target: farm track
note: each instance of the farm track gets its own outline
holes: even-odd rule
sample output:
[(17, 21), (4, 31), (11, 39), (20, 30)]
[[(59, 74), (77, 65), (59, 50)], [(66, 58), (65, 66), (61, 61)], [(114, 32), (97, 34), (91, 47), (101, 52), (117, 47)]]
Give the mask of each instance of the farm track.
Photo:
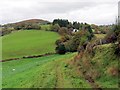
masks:
[(12, 58), (8, 59), (0, 60), (0, 62), (3, 62), (15, 60), (21, 60), (29, 58), (37, 58), (41, 57), (48, 56), (56, 54), (57, 53), (45, 53), (47, 54), (35, 55), (25, 56), (18, 58)]
[(61, 72), (60, 66), (57, 62), (56, 69), (56, 79), (55, 88), (61, 88), (64, 84), (63, 76)]

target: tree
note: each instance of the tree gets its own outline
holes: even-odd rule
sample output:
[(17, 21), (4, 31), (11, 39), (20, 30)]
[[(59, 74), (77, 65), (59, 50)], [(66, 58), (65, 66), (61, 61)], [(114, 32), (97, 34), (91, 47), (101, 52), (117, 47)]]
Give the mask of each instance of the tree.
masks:
[(79, 30), (80, 26), (80, 23), (78, 22), (73, 22), (73, 26), (74, 28)]
[(69, 23), (69, 21), (65, 19), (54, 19), (52, 24), (55, 25), (55, 24), (59, 24), (60, 27), (67, 27), (67, 26)]
[(120, 25), (116, 25), (114, 31), (116, 35), (117, 39), (116, 40), (117, 44), (114, 45), (115, 49), (115, 54), (119, 56), (120, 56)]
[(76, 52), (81, 40), (81, 36), (83, 36), (81, 34), (83, 33), (78, 32), (71, 38), (73, 39), (71, 39), (66, 43), (65, 44), (66, 50), (70, 52)]
[(73, 25), (70, 21), (69, 24), (67, 26), (68, 29), (73, 28)]
[(58, 32), (59, 34), (64, 35), (69, 33), (69, 30), (65, 27), (61, 27)]
[(56, 25), (52, 25), (51, 30), (57, 32), (58, 32), (58, 31), (60, 28), (59, 24), (54, 24)]
[(88, 40), (91, 40), (94, 35), (92, 29), (90, 25), (88, 25), (87, 29), (89, 30), (87, 31), (91, 34), (88, 35)]

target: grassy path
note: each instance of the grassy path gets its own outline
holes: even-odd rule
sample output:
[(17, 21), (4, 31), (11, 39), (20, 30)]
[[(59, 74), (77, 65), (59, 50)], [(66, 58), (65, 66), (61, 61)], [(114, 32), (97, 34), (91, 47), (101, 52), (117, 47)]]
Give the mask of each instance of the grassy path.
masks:
[(15, 61), (3, 62), (3, 82), (2, 84), (3, 88), (89, 88), (90, 86), (86, 80), (81, 77), (76, 75), (75, 70), (72, 69), (68, 67), (66, 67), (67, 62), (77, 54), (75, 53), (69, 53), (71, 54), (61, 55), (54, 55), (43, 57), (32, 59), (21, 60)]

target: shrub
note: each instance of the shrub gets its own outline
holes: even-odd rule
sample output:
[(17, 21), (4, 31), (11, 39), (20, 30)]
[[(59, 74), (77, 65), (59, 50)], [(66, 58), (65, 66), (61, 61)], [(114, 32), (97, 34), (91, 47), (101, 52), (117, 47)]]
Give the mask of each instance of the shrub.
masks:
[(60, 45), (62, 43), (61, 39), (57, 39), (59, 40), (56, 40), (55, 44), (58, 45)]
[(65, 27), (61, 27), (58, 31), (59, 34), (61, 35), (65, 35), (69, 33), (68, 29)]
[(58, 32), (58, 31), (60, 28), (59, 24), (56, 24), (51, 26), (51, 31), (53, 31)]
[(69, 41), (65, 43), (65, 47), (67, 52), (76, 52), (77, 50), (75, 44), (75, 42), (74, 44), (72, 40)]
[(16, 30), (25, 29), (29, 29), (27, 30), (33, 29), (40, 30), (41, 28), (42, 27), (38, 24), (25, 23), (22, 23), (14, 25), (14, 29)]
[(66, 50), (64, 44), (59, 44), (56, 48), (56, 53), (61, 54), (65, 54), (66, 52)]
[(120, 25), (118, 26), (117, 26), (115, 31), (117, 38), (117, 44), (113, 45), (115, 46), (115, 54), (119, 56), (120, 56)]
[(2, 36), (3, 36), (12, 32), (13, 31), (15, 30), (11, 28), (2, 28), (2, 30), (0, 30), (1, 37)]

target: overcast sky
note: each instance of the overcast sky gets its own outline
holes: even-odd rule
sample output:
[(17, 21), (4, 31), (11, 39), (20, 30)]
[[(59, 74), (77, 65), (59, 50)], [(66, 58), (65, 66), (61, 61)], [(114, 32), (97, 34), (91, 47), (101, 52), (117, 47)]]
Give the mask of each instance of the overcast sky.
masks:
[(16, 22), (29, 19), (42, 19), (51, 21), (56, 18), (60, 18), (67, 19), (70, 21), (74, 21), (85, 22), (92, 24), (92, 23), (95, 24), (101, 25), (102, 24), (110, 24), (114, 23), (118, 13), (118, 6), (117, 4), (119, 0), (1, 0), (0, 5), (0, 24), (5, 24), (7, 23)]

